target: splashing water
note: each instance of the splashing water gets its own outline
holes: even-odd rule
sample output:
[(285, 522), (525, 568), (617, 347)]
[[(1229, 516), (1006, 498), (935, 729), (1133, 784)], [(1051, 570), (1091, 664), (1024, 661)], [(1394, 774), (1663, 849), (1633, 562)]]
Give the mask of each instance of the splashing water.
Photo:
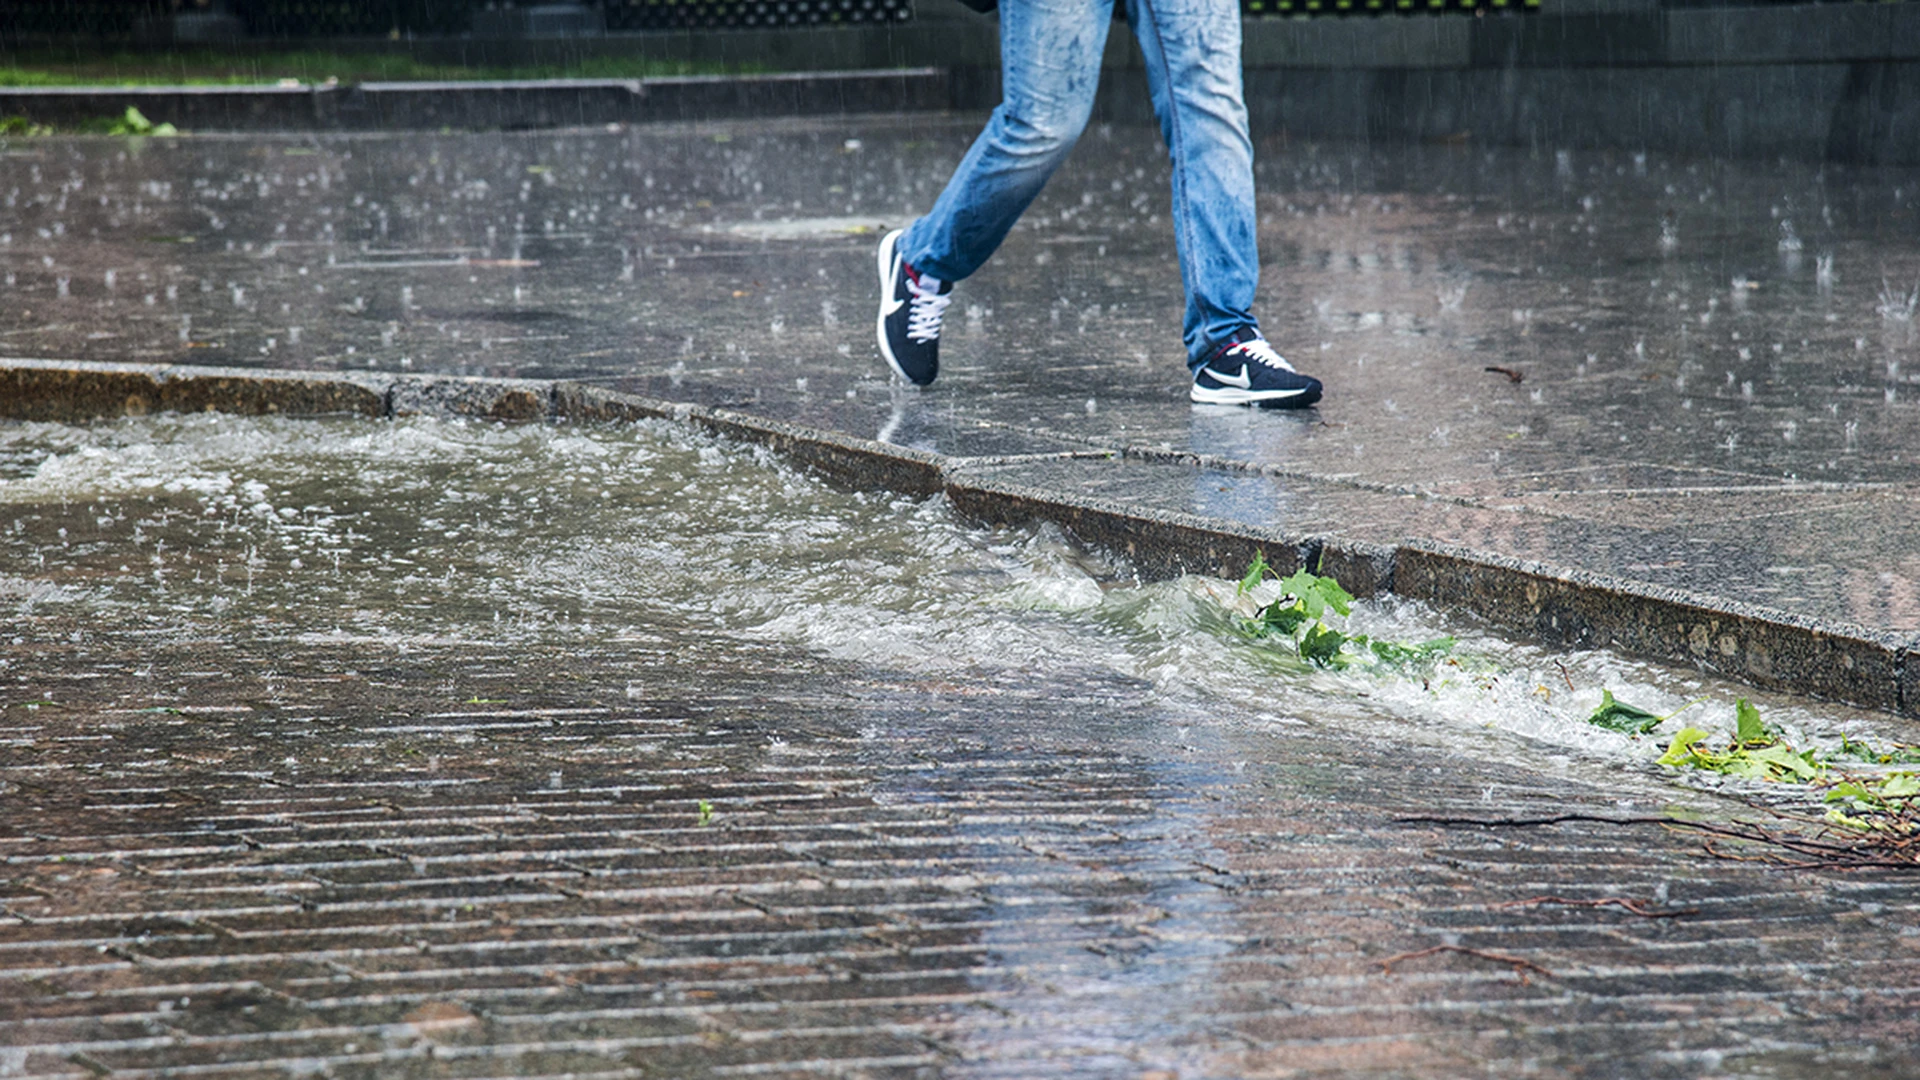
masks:
[(1911, 323), (1917, 307), (1920, 307), (1920, 283), (1911, 291), (1903, 292), (1883, 278), (1882, 285), (1877, 298), (1876, 311), (1882, 319), (1890, 323)]
[[(22, 617), (54, 609), (103, 624), (135, 622), (164, 611), (169, 633), (212, 640), (255, 634), (376, 649), (646, 639), (661, 629), (794, 645), (833, 660), (970, 681), (1012, 677), (1029, 670), (1088, 672), (1197, 714), (1316, 726), (1362, 738), (1393, 724), (1394, 738), (1534, 766), (1543, 751), (1590, 763), (1602, 783), (1625, 761), (1645, 771), (1660, 747), (1585, 724), (1603, 689), (1665, 715), (1705, 693), (1714, 700), (1686, 716), (1697, 727), (1729, 727), (1734, 689), (1602, 652), (1557, 653), (1442, 622), (1422, 605), (1390, 598), (1357, 606), (1349, 629), (1383, 640), (1418, 641), (1453, 633), (1461, 642), (1452, 659), (1399, 672), (1326, 670), (1241, 637), (1234, 622), (1264, 596), (1238, 597), (1233, 583), (1198, 576), (1142, 585), (1127, 566), (1078, 547), (1052, 527), (986, 531), (954, 520), (944, 502), (834, 490), (756, 450), (721, 444), (664, 424), (613, 428), (449, 422), (253, 419), (206, 414), (157, 416), (82, 427), (28, 424), (0, 427), (0, 549), (16, 572), (0, 576), (0, 599)], [(1833, 714), (1774, 704), (1768, 718), (1791, 731), (1833, 731)]]

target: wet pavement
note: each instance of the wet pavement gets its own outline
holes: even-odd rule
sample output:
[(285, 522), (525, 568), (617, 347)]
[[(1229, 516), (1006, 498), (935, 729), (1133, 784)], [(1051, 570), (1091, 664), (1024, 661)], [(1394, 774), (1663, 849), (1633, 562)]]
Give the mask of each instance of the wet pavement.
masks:
[[(263, 420), (206, 415), (8, 429), (0, 512), (9, 624), (0, 642), (0, 1061), (9, 1076), (256, 1076), (1748, 1076), (1913, 1075), (1917, 906), (1910, 877), (1803, 872), (1712, 858), (1695, 834), (1584, 823), (1485, 832), (1399, 822), (1401, 815), (1677, 814), (1713, 823), (1755, 811), (1652, 766), (1654, 748), (1580, 722), (1601, 687), (1721, 725), (1739, 688), (1603, 654), (1539, 651), (1456, 625), (1464, 667), (1398, 674), (1322, 672), (1255, 649), (1222, 625), (1227, 583), (1142, 583), (1047, 529), (982, 530), (953, 520), (942, 502), (840, 491), (765, 456), (659, 424), (596, 431), (424, 420)], [(1888, 720), (1756, 694), (1771, 721), (1868, 733)], [(1417, 639), (1439, 628), (1421, 606), (1387, 599), (1360, 612), (1373, 632)]]
[[(1916, 909), (1910, 880), (1777, 870), (1707, 857), (1693, 835), (1583, 823), (1488, 833), (1395, 823), (1402, 814), (1746, 813), (1741, 802), (1677, 785), (1625, 744), (1574, 740), (1563, 721), (1623, 684), (1664, 708), (1751, 692), (1599, 654), (1550, 655), (1481, 639), (1500, 676), (1446, 687), (1283, 678), (1193, 612), (1190, 585), (1150, 588), (1045, 530), (968, 530), (931, 502), (837, 492), (754, 453), (691, 438), (444, 425), (144, 419), (81, 429), (6, 427), (0, 556), (4, 695), (0, 1074), (51, 1075), (1646, 1075), (1912, 1075)], [(1914, 174), (1437, 146), (1260, 145), (1266, 330), (1330, 395), (1298, 416), (1189, 406), (1162, 163), (1151, 131), (1100, 128), (951, 310), (943, 379), (925, 392), (891, 385), (871, 345), (873, 240), (934, 197), (978, 119), (921, 117), (527, 133), (11, 141), (0, 160), (0, 355), (581, 379), (971, 458), (1009, 480), (1256, 524), (1385, 541), (1422, 536), (1885, 630), (1920, 631), (1915, 541)], [(1762, 708), (1809, 725), (1892, 722), (1766, 697)], [(1537, 900), (1630, 898), (1672, 918)], [(1387, 601), (1368, 617), (1431, 627), (1432, 613)], [(766, 507), (799, 508), (804, 521), (755, 526)]]
[(1165, 206), (1165, 170), (1151, 130), (1096, 128), (987, 270), (962, 285), (950, 314), (943, 379), (924, 393), (890, 386), (871, 343), (871, 232), (928, 205), (974, 130), (974, 118), (912, 117), (505, 134), (12, 141), (0, 161), (6, 215), (0, 345), (7, 355), (589, 378), (663, 397), (736, 407), (961, 456), (1102, 448), (1166, 448), (1223, 464), (1079, 465), (1053, 482), (1137, 491), (1154, 505), (1389, 541), (1421, 535), (1880, 630), (1920, 631), (1920, 559), (1910, 535), (1915, 476), (1919, 178), (1906, 171), (1470, 147), (1306, 145), (1268, 137), (1259, 147), (1266, 330), (1291, 358), (1330, 384), (1327, 402), (1307, 415), (1250, 415), (1189, 407), (1176, 334), (1180, 297)]

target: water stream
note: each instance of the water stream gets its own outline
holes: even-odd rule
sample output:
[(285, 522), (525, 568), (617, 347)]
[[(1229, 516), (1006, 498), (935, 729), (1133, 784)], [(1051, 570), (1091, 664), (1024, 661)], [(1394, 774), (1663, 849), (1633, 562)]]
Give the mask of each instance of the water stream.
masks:
[[(836, 489), (769, 456), (659, 423), (616, 427), (487, 424), (436, 420), (295, 420), (198, 414), (153, 416), (78, 426), (17, 423), (0, 428), (0, 605), (11, 610), (15, 645), (52, 632), (82, 637), (118, 625), (174, 641), (239, 639), (292, 651), (327, 645), (386, 655), (449, 645), (590, 647), (612, 641), (668, 643), (687, 667), (750, 682), (711, 641), (768, 641), (838, 662), (941, 677), (959, 687), (1040, 672), (1082, 672), (1205, 725), (1221, 722), (1429, 746), (1618, 787), (1623, 804), (1653, 804), (1682, 793), (1653, 761), (1665, 739), (1632, 739), (1585, 723), (1603, 690), (1663, 715), (1697, 702), (1663, 728), (1731, 729), (1735, 696), (1750, 695), (1795, 739), (1820, 743), (1846, 733), (1895, 742), (1890, 722), (1835, 707), (1769, 698), (1697, 675), (1598, 651), (1559, 651), (1511, 641), (1394, 597), (1357, 605), (1351, 628), (1409, 643), (1450, 634), (1460, 642), (1448, 660), (1401, 670), (1326, 671), (1237, 633), (1233, 618), (1277, 594), (1274, 585), (1240, 599), (1232, 582), (1196, 577), (1145, 583), (1127, 565), (1080, 547), (1050, 526), (991, 531), (956, 520), (945, 503)], [(1695, 787), (1735, 782), (1689, 775)]]

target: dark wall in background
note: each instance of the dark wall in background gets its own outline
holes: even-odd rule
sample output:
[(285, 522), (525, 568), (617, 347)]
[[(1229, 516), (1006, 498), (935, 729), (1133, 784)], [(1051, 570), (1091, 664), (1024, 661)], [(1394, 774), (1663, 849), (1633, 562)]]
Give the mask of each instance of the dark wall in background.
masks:
[[(404, 38), (456, 36), (470, 31), (476, 14), (505, 5), (501, 0), (216, 0), (92, 0), (0, 0), (0, 34), (9, 38), (131, 43), (154, 36), (138, 33), (141, 22), (182, 12), (224, 11), (236, 17), (249, 36), (256, 39), (375, 38), (397, 34)], [(667, 28), (726, 29), (898, 22), (912, 17), (914, 0), (590, 0), (599, 22), (609, 32), (654, 30)], [(1398, 14), (1405, 16), (1536, 9), (1542, 0), (1240, 0), (1248, 17), (1301, 17)]]
[[(1920, 165), (1920, 1), (1704, 7), (1656, 0), (1545, 0), (1538, 14), (1486, 13), (1477, 17), (1249, 19), (1245, 35), (1248, 102), (1256, 129), (1305, 138), (1411, 139), (1558, 148), (1597, 147), (1731, 156), (1777, 156), (1871, 164)], [(335, 38), (327, 47), (402, 50), (432, 62), (493, 65), (552, 64), (614, 54), (788, 71), (941, 68), (948, 108), (985, 109), (999, 98), (997, 23), (950, 0), (916, 0), (915, 17), (843, 25), (709, 30), (690, 28), (556, 38), (447, 35), (392, 41), (385, 36)], [(1103, 120), (1151, 123), (1138, 53), (1129, 33), (1111, 34), (1100, 101)], [(555, 99), (538, 107), (497, 110), (501, 124), (538, 122), (513, 116), (617, 116), (625, 107), (588, 102), (643, 100), (641, 89), (581, 89), (579, 106)], [(322, 94), (287, 114), (321, 127), (342, 125), (352, 102)], [(36, 5), (0, 0), (0, 20), (28, 5), (83, 21), (109, 6), (109, 0), (68, 0)], [(442, 18), (468, 0), (397, 0), (387, 11), (417, 10)], [(902, 99), (929, 106), (926, 75)], [(33, 104), (0, 101), (0, 112), (33, 115)], [(271, 0), (287, 6), (339, 0)], [(112, 7), (140, 6), (140, 0), (113, 0)]]

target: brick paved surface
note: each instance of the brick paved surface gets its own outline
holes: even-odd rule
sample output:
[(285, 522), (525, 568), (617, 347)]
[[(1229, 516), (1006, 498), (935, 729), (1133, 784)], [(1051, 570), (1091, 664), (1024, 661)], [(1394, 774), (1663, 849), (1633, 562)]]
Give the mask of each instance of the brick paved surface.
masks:
[[(0, 1076), (1513, 1076), (1919, 1076), (1920, 928), (1912, 879), (1796, 873), (1707, 858), (1690, 836), (1588, 825), (1490, 833), (1397, 825), (1408, 812), (1492, 816), (1675, 805), (1716, 817), (1742, 805), (1505, 734), (1447, 735), (1361, 690), (1322, 699), (1284, 686), (1236, 705), (1089, 651), (1049, 662), (864, 660), (725, 629), (725, 596), (570, 601), (560, 540), (579, 503), (644, 508), (602, 524), (608, 572), (631, 575), (695, 546), (674, 531), (734, 528), (747, 558), (782, 550), (798, 561), (865, 507), (870, 557), (832, 564), (881, 584), (923, 572), (887, 544), (925, 543), (960, 594), (988, 563), (953, 553), (963, 540), (988, 553), (1027, 543), (1018, 533), (969, 533), (912, 504), (845, 494), (685, 436), (667, 447), (511, 429), (453, 428), (457, 462), (318, 457), (315, 445), (411, 446), (435, 436), (423, 422), (339, 428), (310, 446), (293, 423), (172, 420), (174, 441), (211, 429), (237, 461), (279, 452), (315, 465), (308, 487), (282, 492), (274, 473), (167, 468), (144, 443), (93, 451), (67, 433), (64, 462), (120, 479), (144, 461), (156, 494), (102, 494), (6, 505), (0, 683)], [(767, 476), (767, 486), (684, 515), (624, 490), (613, 500), (544, 488), (545, 511), (523, 509), (528, 476), (567, 476), (591, 496), (599, 459), (671, 491)], [(476, 506), (497, 531), (464, 549), (441, 539), (447, 506)], [(1040, 623), (1098, 636), (1100, 626), (1008, 610), (979, 625), (1036, 640)], [(784, 532), (719, 519), (776, 497), (807, 511)], [(1512, 903), (1542, 896), (1637, 899), (1668, 919), (1607, 907)], [(508, 627), (488, 615), (547, 595), (553, 610)], [(909, 633), (921, 601), (864, 609)], [(798, 609), (814, 602), (776, 567), (765, 571)], [(1454, 952), (1385, 960), (1451, 945), (1534, 964)], [(421, 486), (395, 495), (388, 474), (409, 470)], [(213, 475), (246, 495), (227, 508)]]
[[(1171, 715), (1128, 681), (1038, 675), (960, 686), (713, 640), (592, 651), (440, 648), (399, 663), (350, 649), (220, 649), (221, 674), (195, 644), (142, 651), (138, 628), (118, 628), (78, 650), (13, 646), (13, 696), (62, 702), (6, 710), (0, 1009), (0, 1072), (40, 1076), (1331, 1075), (1821, 1076), (1858, 1065), (1865, 1075), (1914, 1075), (1919, 937), (1911, 882), (1795, 874), (1704, 860), (1686, 838), (1569, 825), (1522, 835), (1449, 834), (1391, 824), (1402, 811), (1528, 812), (1571, 803), (1606, 810), (1617, 790), (1440, 754), (1413, 764), (1393, 740), (1313, 727), (1249, 725), (1246, 717)], [(1699, 914), (1649, 920), (1615, 909), (1498, 905), (1543, 894), (1632, 897)], [(1524, 957), (1551, 978), (1460, 954), (1405, 960), (1385, 975), (1384, 957), (1451, 943)], [(141, 651), (141, 668), (100, 660)]]

